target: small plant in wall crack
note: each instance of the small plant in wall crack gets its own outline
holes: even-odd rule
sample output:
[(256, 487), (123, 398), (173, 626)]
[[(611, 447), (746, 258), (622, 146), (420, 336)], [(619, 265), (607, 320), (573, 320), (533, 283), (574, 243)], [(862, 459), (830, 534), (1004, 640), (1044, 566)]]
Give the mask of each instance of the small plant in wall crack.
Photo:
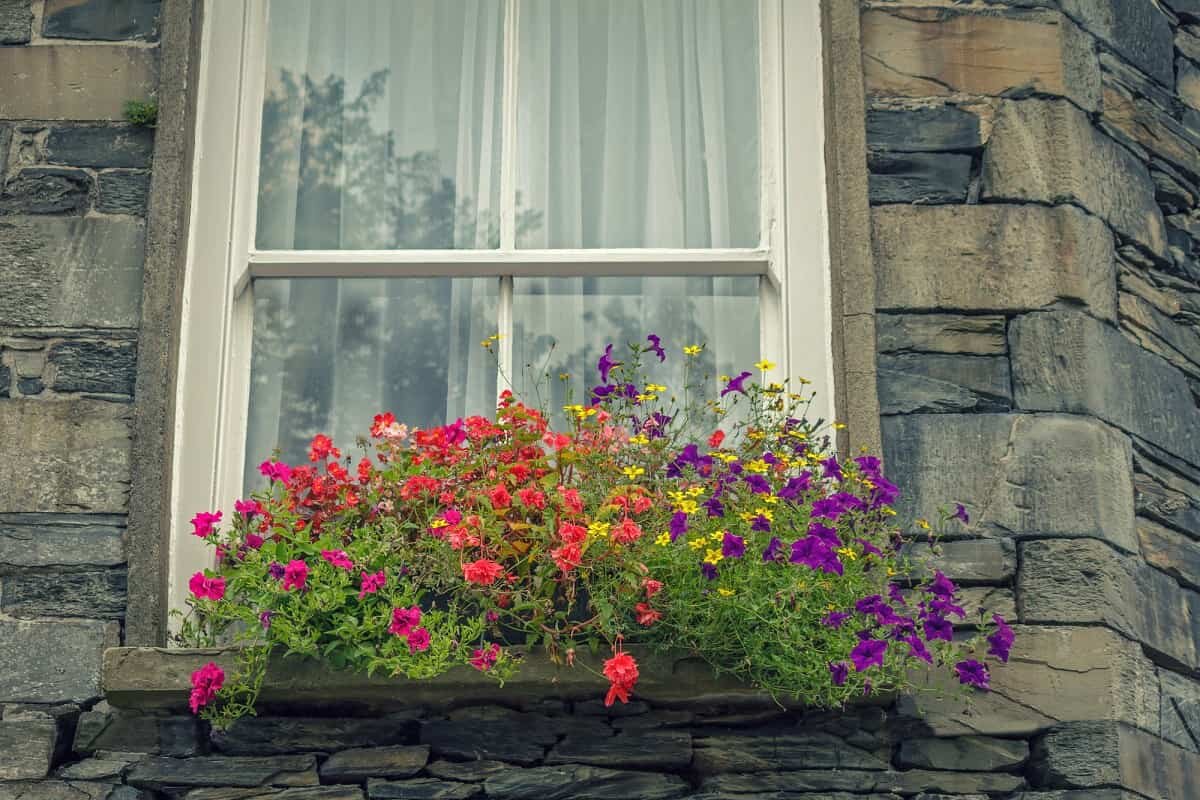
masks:
[(125, 103), (124, 110), (125, 119), (132, 124), (144, 127), (156, 128), (158, 108), (157, 102), (153, 100), (144, 101), (138, 100), (130, 100)]
[[(179, 641), (193, 647), (231, 640), (243, 646), (233, 676), (211, 662), (193, 674), (192, 709), (220, 726), (251, 712), (270, 656), (301, 655), (344, 669), (424, 680), (463, 664), (502, 683), (539, 652), (564, 668), (592, 669), (575, 656), (586, 649), (607, 656), (596, 676), (606, 704), (628, 701), (637, 689), (639, 666), (627, 643), (704, 658), (716, 672), (733, 675), (776, 697), (831, 708), (867, 694), (913, 690), (919, 670), (942, 670), (964, 687), (989, 688), (989, 660), (1007, 661), (1014, 633), (999, 615), (983, 621), (972, 640), (955, 635), (954, 624), (967, 618), (957, 586), (945, 575), (908, 559), (892, 505), (899, 493), (871, 454), (844, 459), (832, 448), (829, 425), (806, 417), (813, 396), (765, 378), (774, 365), (765, 361), (722, 381), (719, 396), (706, 399), (702, 380), (671, 389), (654, 381), (648, 370), (670, 356), (654, 334), (620, 352), (609, 345), (596, 363), (599, 381), (584, 402), (565, 406), (567, 423), (556, 431), (547, 414), (504, 392), (494, 418), (470, 417), (437, 428), (411, 430), (389, 413), (377, 414), (358, 458), (350, 458), (324, 434), (312, 438), (307, 465), (289, 465), (272, 458), (259, 465), (268, 488), (236, 503), (225, 527), (223, 512), (201, 512), (192, 519), (194, 533), (215, 549), (216, 567), (191, 576), (191, 609), (180, 625)], [(942, 526), (968, 522), (966, 508), (942, 512)], [(689, 343), (679, 355), (692, 365), (704, 346)], [(920, 538), (934, 539), (933, 526), (919, 521)]]

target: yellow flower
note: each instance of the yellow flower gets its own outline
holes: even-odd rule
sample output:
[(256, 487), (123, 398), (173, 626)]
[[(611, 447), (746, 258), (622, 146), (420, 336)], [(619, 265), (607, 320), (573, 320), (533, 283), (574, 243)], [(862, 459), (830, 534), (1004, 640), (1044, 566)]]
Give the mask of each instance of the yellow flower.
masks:
[(682, 491), (673, 490), (669, 490), (668, 495), (672, 501), (676, 504), (683, 502), (685, 498), (685, 493)]
[(439, 517), (433, 521), (430, 525), (431, 528), (438, 528), (447, 527), (449, 523), (443, 518)]
[(622, 472), (628, 479), (633, 480), (645, 474), (645, 469), (637, 466), (627, 466), (622, 469)]
[(670, 544), (670, 533), (665, 532), (658, 535), (655, 539), (655, 544), (659, 546), (666, 546)]
[(687, 489), (687, 494), (691, 497), (698, 497), (703, 495), (705, 491), (703, 487), (698, 486), (694, 486)]
[(765, 517), (769, 521), (773, 521), (773, 510), (763, 507), (759, 507), (754, 510), (755, 515), (759, 515)]
[(703, 549), (705, 546), (705, 540), (702, 536), (701, 538), (689, 540), (688, 544), (692, 549), (697, 550)]
[(683, 348), (684, 354), (688, 356), (695, 356), (700, 354), (703, 350), (703, 346), (699, 345), (690, 345)]
[(588, 407), (576, 412), (577, 418), (582, 420), (587, 417), (596, 415), (598, 413), (596, 407)]
[(887, 577), (893, 577), (898, 573), (894, 568), (889, 566), (886, 571)]
[(588, 531), (589, 535), (600, 538), (606, 537), (608, 535), (610, 528), (610, 523), (601, 521), (594, 521), (588, 524)]
[(722, 382), (726, 382), (726, 383), (730, 380), (730, 376), (724, 374), (719, 376), (719, 380)]
[(764, 391), (774, 394), (782, 393), (784, 388), (782, 384), (777, 382), (771, 382), (765, 387)]
[(752, 473), (766, 473), (769, 469), (769, 465), (765, 461), (758, 459), (746, 462), (744, 466), (745, 470)]
[(688, 514), (695, 514), (698, 510), (698, 504), (695, 500), (687, 499), (683, 499), (677, 503), (678, 510)]
[(761, 431), (750, 431), (746, 434), (749, 439), (754, 440), (761, 440), (765, 438), (766, 434)]
[(710, 564), (716, 564), (724, 558), (724, 556), (721, 549), (707, 549), (703, 561)]
[(721, 596), (728, 597), (733, 595), (734, 591), (724, 587), (721, 587), (716, 590)]
[(647, 402), (655, 400), (659, 397), (655, 394), (637, 394), (636, 399), (640, 402)]
[(778, 503), (780, 498), (776, 496), (772, 495), (764, 498), (764, 501), (769, 504), (773, 505)]
[(851, 547), (844, 547), (836, 550), (837, 553), (848, 560), (853, 561), (857, 559), (857, 554)]
[(652, 383), (648, 383), (645, 388), (648, 393), (653, 393), (655, 394), (667, 391), (667, 386)]
[(844, 423), (836, 422), (832, 425), (835, 430), (842, 430), (847, 427)]
[(570, 374), (565, 372), (561, 372), (558, 376), (561, 381), (566, 381), (570, 379)]
[(724, 531), (718, 531), (709, 535), (709, 540), (714, 543), (722, 543), (724, 539)]
[(739, 459), (736, 455), (728, 453), (714, 452), (712, 455), (726, 463), (730, 463)]
[(754, 366), (758, 369), (763, 371), (767, 371), (775, 368), (776, 364), (766, 359), (764, 359), (755, 363)]
[(638, 435), (631, 436), (629, 440), (631, 444), (641, 445), (645, 445), (649, 444), (649, 439), (645, 435), (641, 434), (636, 434)]
[(930, 523), (923, 518), (915, 520), (917, 526), (922, 529), (927, 531), (931, 529)]
[(566, 412), (575, 413), (577, 414), (584, 411), (584, 406), (577, 404), (571, 405), (564, 405), (562, 409)]

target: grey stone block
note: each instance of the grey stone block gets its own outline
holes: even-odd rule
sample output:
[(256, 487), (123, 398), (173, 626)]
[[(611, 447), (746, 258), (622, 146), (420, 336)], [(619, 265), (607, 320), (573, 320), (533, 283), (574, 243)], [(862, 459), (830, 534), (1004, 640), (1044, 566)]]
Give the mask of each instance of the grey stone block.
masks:
[(513, 714), (495, 718), (473, 718), (427, 721), (421, 724), (420, 741), (430, 746), (434, 755), (448, 758), (497, 760), (519, 764), (531, 764), (541, 761), (548, 747), (557, 742), (560, 728), (547, 718), (532, 714), (520, 715)]
[(115, 566), (124, 562), (122, 538), (124, 527), (124, 517), (114, 515), (33, 514), (0, 514), (0, 573), (18, 571), (28, 567), (76, 566), (81, 565)]
[(47, 776), (52, 765), (57, 743), (58, 729), (56, 722), (49, 720), (14, 721), (2, 720), (0, 724), (0, 781), (10, 780), (39, 779)]
[(33, 214), (82, 214), (89, 206), (92, 183), (91, 176), (83, 170), (59, 167), (33, 167), (20, 170), (10, 176), (0, 196), (0, 214), (14, 215)]
[(884, 417), (883, 426), (885, 464), (903, 491), (896, 507), (904, 519), (935, 516), (938, 506), (959, 501), (968, 507), (972, 520), (967, 530), (990, 535), (1020, 537), (1050, 535), (1100, 537), (1129, 552), (1137, 552), (1131, 485), (1131, 452), (1128, 438), (1099, 422), (1075, 416), (1033, 415), (950, 414)]
[(1006, 321), (1003, 316), (995, 315), (969, 316), (937, 313), (923, 314), (885, 313), (876, 316), (876, 346), (880, 353), (912, 352), (981, 355), (1002, 355), (1007, 352)]
[(108, 214), (120, 214), (144, 217), (146, 214), (150, 181), (150, 173), (126, 170), (109, 170), (99, 174), (96, 210)]
[(891, 780), (878, 784), (875, 788), (894, 791), (903, 795), (909, 795), (919, 792), (939, 792), (955, 795), (971, 793), (1000, 794), (1014, 791), (1026, 787), (1026, 782), (1022, 776), (995, 772), (964, 772), (921, 770), (913, 770), (889, 773)]
[(6, 653), (5, 669), (0, 670), (0, 698), (16, 702), (47, 703), (81, 702), (100, 696), (100, 670), (103, 651), (119, 643), (119, 626), (116, 622), (93, 621), (68, 621), (40, 622), (0, 620), (0, 653)]
[(40, 395), (44, 391), (45, 387), (44, 381), (39, 377), (18, 378), (17, 385), (18, 394), (22, 397), (28, 397)]
[(1193, 678), (1189, 678), (1161, 667), (1158, 672), (1160, 680), (1160, 735), (1177, 745), (1193, 752), (1200, 752), (1200, 682)]
[(1001, 357), (906, 353), (902, 354), (883, 354), (878, 357), (878, 392), (881, 413), (885, 414), (1007, 411), (1012, 407), (1008, 359)]
[(1074, 208), (998, 204), (949, 207), (888, 206), (871, 209), (872, 241), (877, 273), (877, 304), (880, 310), (983, 311), (1016, 311), (1042, 308), (1065, 300), (1085, 304), (1098, 316), (1113, 320), (1116, 315), (1115, 267), (1112, 237), (1103, 222)]
[(273, 717), (269, 716), (243, 717), (225, 731), (212, 731), (212, 744), (219, 752), (232, 755), (270, 755), (300, 752), (330, 752), (343, 749), (408, 744), (416, 737), (417, 721), (407, 715), (391, 715), (377, 718), (318, 717)]
[(484, 783), (487, 797), (497, 800), (513, 800), (534, 797), (544, 800), (627, 800), (635, 797), (644, 800), (667, 800), (685, 795), (689, 787), (677, 776), (646, 772), (613, 770), (596, 767), (576, 765), (561, 765), (509, 770), (489, 776)]
[(217, 786), (248, 787), (271, 786), (314, 786), (319, 784), (315, 757), (311, 755), (280, 756), (268, 757), (198, 757), (181, 759), (158, 757), (150, 757), (136, 763), (126, 776), (127, 783), (133, 786), (157, 791), (190, 787)]
[(1009, 332), (1015, 400), (1019, 408), (1037, 411), (1057, 411), (1094, 415), (1145, 439), (1193, 465), (1200, 465), (1200, 416), (1188, 380), (1180, 371), (1154, 355), (1147, 353), (1116, 330), (1084, 314), (1065, 310), (1023, 315), (1010, 324)]
[(47, 780), (34, 782), (24, 781), (0, 783), (0, 800), (155, 800), (152, 796), (132, 787), (89, 781), (69, 781)]
[(69, 617), (82, 617), (100, 619), (123, 619), (125, 615), (127, 584), (127, 574), (125, 569), (79, 572), (23, 572), (5, 577), (0, 585), (0, 609), (15, 618)]
[(0, 494), (0, 512), (67, 512), (120, 513), (124, 511), (129, 483), (129, 425), (131, 410), (130, 405), (85, 399), (75, 399), (48, 403), (12, 400), (0, 403), (0, 429), (8, 432), (8, 445), (23, 457), (0, 461), (0, 482), (9, 490)]
[(1142, 643), (1161, 660), (1190, 670), (1199, 665), (1186, 592), (1169, 577), (1147, 566), (1138, 558), (1122, 557), (1101, 541), (1082, 540), (1041, 540), (1022, 543), (1018, 585), (1023, 621), (1035, 623), (1104, 623)]
[(1009, 539), (962, 539), (939, 542), (935, 548), (927, 544), (917, 543), (906, 546), (905, 553), (920, 563), (926, 563), (940, 570), (955, 582), (969, 584), (1006, 582), (1015, 575), (1017, 563), (1015, 544)]
[(1135, 438), (1134, 443), (1134, 467), (1135, 507), (1137, 514), (1183, 532), (1193, 538), (1200, 540), (1200, 473), (1188, 478), (1188, 471), (1178, 461), (1173, 469), (1169, 464), (1170, 458), (1163, 452)]
[(81, 780), (119, 783), (130, 766), (145, 756), (139, 754), (105, 753), (102, 757), (89, 758), (66, 765), (56, 771), (56, 776), (62, 779), (74, 781)]
[(411, 780), (395, 781), (371, 780), (367, 782), (367, 796), (373, 800), (468, 800), (482, 795), (482, 786), (477, 784), (452, 782), (426, 778), (420, 778)]
[(761, 733), (750, 731), (710, 736), (698, 736), (695, 740), (694, 771), (702, 777), (722, 773), (801, 769), (887, 770), (888, 763), (877, 755), (849, 744), (835, 736), (818, 732), (799, 734), (785, 730), (775, 731), (768, 730)]
[(66, 341), (51, 346), (47, 360), (55, 367), (51, 388), (59, 392), (87, 392), (132, 395), (136, 376), (136, 345), (131, 342)]
[(29, 120), (69, 120), (76, 121), (107, 120), (120, 121), (124, 119), (124, 105), (128, 100), (150, 98), (157, 88), (157, 53), (155, 49), (112, 45), (62, 45), (51, 47), (0, 47), (0, 119)]
[(990, 771), (1014, 769), (1023, 766), (1029, 755), (1029, 746), (1026, 741), (977, 736), (966, 736), (953, 738), (907, 738), (902, 740), (896, 759), (897, 766), (930, 769), (964, 771)]
[(1122, 147), (1095, 129), (1084, 113), (1065, 101), (1029, 100), (1003, 102), (998, 112), (983, 162), (982, 197), (991, 202), (1017, 201), (1051, 203), (1076, 203), (1107, 221), (1120, 233), (1135, 240), (1152, 253), (1166, 257), (1166, 235), (1162, 215), (1154, 200), (1156, 192), (1146, 167)]
[(1142, 554), (1146, 562), (1176, 579), (1181, 585), (1200, 592), (1200, 543), (1183, 535), (1144, 519), (1138, 518), (1137, 525)]
[(320, 767), (320, 779), (327, 783), (356, 783), (372, 778), (403, 778), (412, 777), (422, 770), (429, 758), (430, 750), (429, 746), (387, 746), (371, 748), (357, 748), (340, 751), (328, 758)]
[(873, 152), (868, 154), (869, 180), (869, 196), (871, 204), (920, 204), (927, 205), (965, 203), (967, 194), (971, 169), (971, 156), (958, 154), (904, 153)]
[(1106, 44), (1167, 87), (1173, 86), (1174, 74), (1172, 65), (1173, 43), (1173, 32), (1167, 17), (1155, 4), (1137, 0), (1063, 0), (1063, 9), (1087, 31), (1098, 37)]
[(31, 41), (32, 19), (31, 0), (0, 0), (0, 44), (5, 45), (23, 44)]
[(43, 36), (50, 38), (117, 41), (122, 40), (156, 40), (158, 35), (157, 24), (161, 0), (46, 0), (43, 16)]
[(197, 755), (201, 750), (201, 735), (198, 718), (191, 716), (162, 716), (121, 711), (105, 711), (93, 710), (81, 714), (76, 730), (73, 749), (79, 755), (90, 755), (104, 751), (130, 752), (175, 757), (187, 757)]
[(9, 396), (11, 388), (12, 372), (6, 365), (0, 364), (0, 399)]
[(954, 106), (944, 105), (930, 108), (900, 109), (869, 109), (866, 116), (867, 147), (878, 150), (901, 152), (936, 152), (969, 151), (981, 147), (982, 143), (978, 116)]
[(57, 125), (49, 128), (44, 147), (44, 160), (49, 163), (100, 169), (115, 168), (145, 169), (150, 167), (154, 141), (153, 129), (129, 125)]
[(311, 786), (284, 788), (274, 787), (232, 788), (228, 787), (191, 789), (181, 796), (186, 800), (269, 800), (326, 800), (363, 800), (364, 796), (362, 788), (354, 785), (330, 785), (328, 786)]
[(547, 754), (545, 764), (586, 764), (605, 767), (675, 771), (685, 769), (692, 761), (692, 741), (688, 733), (668, 731), (652, 731), (603, 736), (570, 733)]
[(1147, 733), (1114, 722), (1074, 722), (1062, 724), (1034, 742), (1031, 770), (1036, 784), (1051, 788), (1120, 787), (1153, 798), (1181, 798), (1189, 796), (1200, 767), (1200, 755), (1186, 751)]
[(0, 283), (6, 290), (0, 293), (0, 318), (13, 327), (64, 327), (137, 328), (140, 314), (144, 227), (135, 220), (24, 217), (0, 219)]

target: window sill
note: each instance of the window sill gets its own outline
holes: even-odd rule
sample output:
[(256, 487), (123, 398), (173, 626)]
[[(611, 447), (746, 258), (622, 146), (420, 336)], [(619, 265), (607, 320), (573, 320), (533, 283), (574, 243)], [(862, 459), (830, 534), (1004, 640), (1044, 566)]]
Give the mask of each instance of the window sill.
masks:
[[(285, 707), (293, 714), (298, 707), (320, 708), (356, 706), (369, 711), (389, 711), (422, 706), (491, 702), (507, 705), (521, 705), (546, 699), (601, 700), (608, 683), (599, 673), (603, 656), (579, 655), (575, 668), (557, 667), (541, 654), (529, 658), (517, 675), (503, 686), (468, 667), (459, 667), (433, 679), (419, 680), (336, 671), (314, 660), (280, 659), (271, 663), (259, 698), (262, 708)], [(105, 651), (102, 679), (106, 699), (113, 707), (143, 710), (180, 710), (186, 708), (191, 673), (212, 660), (228, 671), (235, 667), (236, 655), (233, 649), (180, 649), (120, 647)], [(781, 705), (768, 695), (730, 677), (716, 677), (703, 661), (695, 657), (672, 658), (629, 647), (641, 666), (634, 698), (659, 706), (715, 706), (744, 709), (777, 708)], [(895, 698), (892, 694), (864, 698), (853, 705), (889, 705)], [(785, 708), (802, 708), (802, 703), (783, 702)]]

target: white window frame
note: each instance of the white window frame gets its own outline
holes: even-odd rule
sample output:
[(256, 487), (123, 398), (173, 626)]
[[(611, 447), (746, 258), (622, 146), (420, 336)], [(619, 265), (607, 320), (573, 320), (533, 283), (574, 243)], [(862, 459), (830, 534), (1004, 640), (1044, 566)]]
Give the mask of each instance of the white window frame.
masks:
[[(495, 277), (499, 283), (499, 330), (511, 333), (513, 277), (612, 276), (759, 275), (760, 281), (760, 352), (779, 365), (766, 377), (805, 376), (817, 393), (813, 413), (833, 420), (832, 316), (825, 172), (821, 16), (817, 0), (760, 0), (761, 232), (760, 247), (715, 249), (516, 249), (515, 244), (515, 145), (516, 37), (520, 0), (505, 0), (500, 245), (499, 250), (263, 251), (254, 248), (261, 114), (266, 78), (267, 0), (204, 0), (187, 264), (184, 280), (174, 435), (171, 532), (169, 541), (168, 608), (184, 608), (189, 575), (211, 564), (211, 549), (190, 534), (189, 520), (196, 511), (223, 509), (227, 519), (242, 489), (248, 409), (254, 278), (279, 277)], [(499, 356), (502, 375), (511, 375), (511, 337), (502, 338)]]

